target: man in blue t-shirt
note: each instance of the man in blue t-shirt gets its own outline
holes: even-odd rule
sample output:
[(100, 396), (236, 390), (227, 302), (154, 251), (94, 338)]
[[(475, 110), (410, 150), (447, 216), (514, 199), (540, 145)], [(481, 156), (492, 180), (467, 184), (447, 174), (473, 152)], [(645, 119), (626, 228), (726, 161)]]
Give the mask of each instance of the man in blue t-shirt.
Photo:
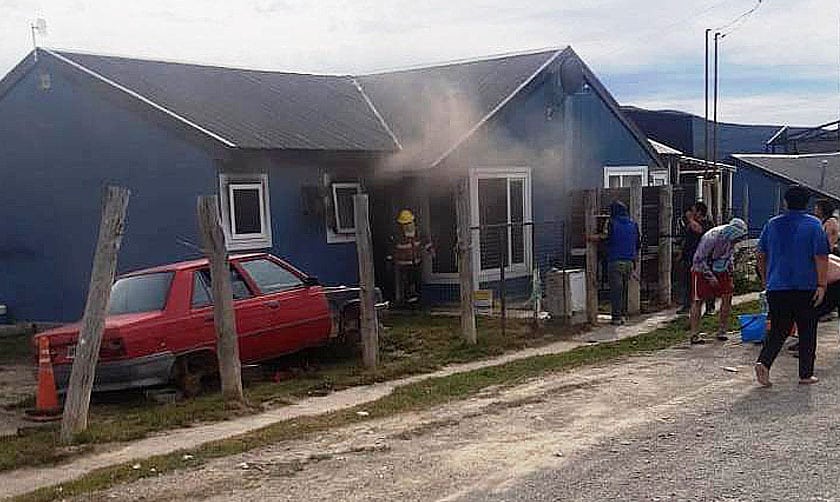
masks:
[(763, 386), (770, 386), (769, 371), (795, 321), (799, 333), (799, 384), (811, 384), (819, 381), (813, 374), (816, 349), (817, 307), (823, 302), (827, 282), (828, 240), (819, 220), (805, 211), (811, 194), (802, 186), (793, 186), (785, 192), (786, 213), (772, 219), (765, 225), (760, 238), (758, 254), (759, 273), (767, 291), (771, 329), (755, 367), (757, 381)]
[(608, 268), (612, 321), (613, 326), (624, 324), (628, 311), (628, 296), (629, 282), (640, 247), (640, 234), (637, 223), (630, 218), (626, 206), (618, 201), (614, 201), (610, 207), (611, 215), (607, 240)]

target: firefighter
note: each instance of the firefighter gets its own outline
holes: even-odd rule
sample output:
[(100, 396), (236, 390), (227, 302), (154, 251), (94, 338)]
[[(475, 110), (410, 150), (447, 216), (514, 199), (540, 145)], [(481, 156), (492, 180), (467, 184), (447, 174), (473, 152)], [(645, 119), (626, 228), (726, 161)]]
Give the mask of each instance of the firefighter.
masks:
[(417, 230), (414, 214), (408, 209), (404, 209), (399, 212), (396, 220), (399, 228), (397, 234), (394, 239), (392, 252), (388, 259), (393, 262), (395, 274), (396, 300), (398, 304), (406, 303), (413, 304), (419, 301), (424, 255), (433, 253), (432, 244), (422, 239)]

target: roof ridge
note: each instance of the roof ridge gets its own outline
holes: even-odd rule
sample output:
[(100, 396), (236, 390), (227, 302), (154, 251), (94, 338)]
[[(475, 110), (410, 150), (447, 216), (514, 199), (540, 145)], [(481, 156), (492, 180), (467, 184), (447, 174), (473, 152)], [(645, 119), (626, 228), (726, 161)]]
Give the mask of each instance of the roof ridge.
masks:
[(784, 154), (762, 153), (738, 153), (732, 154), (732, 157), (739, 158), (766, 158), (789, 159), (812, 158), (830, 156), (840, 156), (840, 152), (825, 152), (821, 153), (797, 154)]
[[(498, 103), (464, 134), (437, 158), (430, 164), (429, 168), (434, 168), (448, 157), (462, 144), (497, 113), (550, 65), (562, 55), (569, 53), (574, 53), (569, 45), (565, 48), (556, 50), (542, 62), (538, 68), (515, 88), (510, 94), (506, 96)], [(540, 52), (536, 52), (535, 54), (540, 54)]]
[(41, 50), (60, 61), (92, 77), (105, 83), (134, 98), (171, 117), (184, 124), (197, 130), (229, 147), (236, 147), (235, 143), (179, 114), (157, 103), (124, 85), (121, 84), (93, 70), (63, 54), (46, 48), (39, 48), (35, 50)]
[(141, 56), (134, 56), (118, 54), (79, 50), (54, 48), (48, 47), (39, 47), (39, 49), (66, 55), (75, 55), (127, 60), (154, 63), (158, 63), (216, 69), (269, 74), (293, 75), (336, 78), (338, 79), (347, 77), (349, 74), (335, 73), (324, 73), (302, 72), (229, 66), (220, 64), (206, 63), (165, 58), (157, 58)]
[(402, 151), (403, 147), (399, 139), (391, 127), (379, 111), (372, 100), (364, 90), (360, 82), (354, 77), (349, 77), (352, 83), (361, 95), (369, 107), (372, 112), (386, 131), (391, 137), (398, 149)]
[(356, 77), (365, 77), (383, 75), (429, 69), (439, 68), (474, 63), (485, 62), (508, 58), (535, 55), (543, 53), (554, 53), (561, 52), (569, 48), (569, 44), (564, 46), (555, 46), (538, 49), (516, 51), (464, 58), (428, 63), (423, 63), (401, 67), (377, 70), (356, 75)]

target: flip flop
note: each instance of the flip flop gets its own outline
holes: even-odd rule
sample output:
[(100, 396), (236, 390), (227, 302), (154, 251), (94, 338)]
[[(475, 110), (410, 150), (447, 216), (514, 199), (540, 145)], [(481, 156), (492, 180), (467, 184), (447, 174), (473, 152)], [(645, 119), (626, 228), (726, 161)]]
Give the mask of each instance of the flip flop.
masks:
[(769, 378), (769, 369), (761, 363), (757, 362), (754, 367), (757, 382), (763, 387), (770, 387), (772, 384)]

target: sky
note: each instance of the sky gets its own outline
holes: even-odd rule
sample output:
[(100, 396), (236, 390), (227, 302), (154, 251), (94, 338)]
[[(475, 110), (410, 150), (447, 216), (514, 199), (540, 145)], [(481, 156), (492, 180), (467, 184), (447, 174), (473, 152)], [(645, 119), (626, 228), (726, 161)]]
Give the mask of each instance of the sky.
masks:
[(720, 42), (720, 121), (808, 126), (836, 120), (840, 111), (840, 0), (762, 0), (755, 13), (728, 28), (732, 21), (756, 6), (758, 0), (179, 0), (114, 1), (110, 0), (0, 0), (0, 75), (5, 74), (32, 49), (30, 25), (37, 17), (46, 19), (49, 33), (37, 40), (41, 46), (108, 54), (251, 68), (301, 72), (355, 74), (498, 54), (571, 45), (595, 72), (621, 104), (657, 109), (676, 109), (703, 115), (704, 30), (722, 28), (727, 34)]

